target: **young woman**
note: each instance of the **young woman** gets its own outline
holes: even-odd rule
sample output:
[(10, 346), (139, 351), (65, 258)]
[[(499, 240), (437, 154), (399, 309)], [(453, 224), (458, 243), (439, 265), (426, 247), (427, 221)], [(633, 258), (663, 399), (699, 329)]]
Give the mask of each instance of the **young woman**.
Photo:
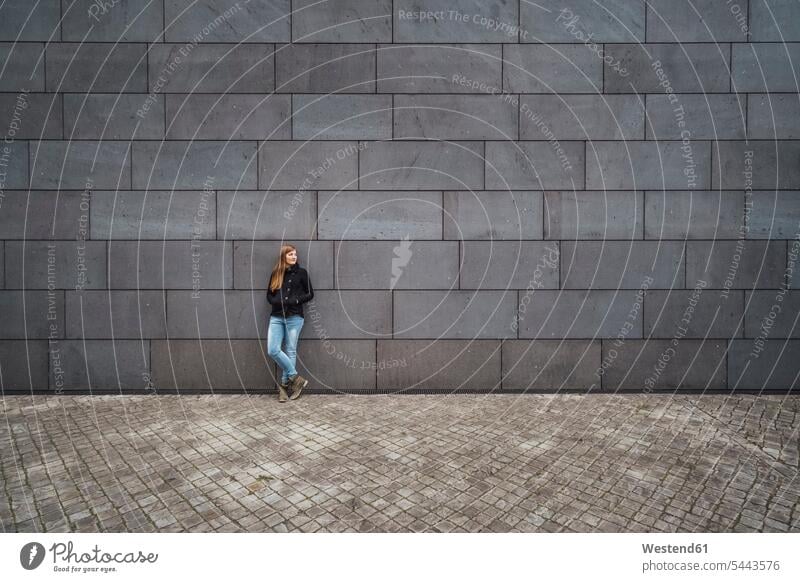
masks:
[[(304, 321), (303, 304), (314, 298), (314, 292), (306, 269), (299, 267), (296, 248), (291, 244), (281, 245), (279, 258), (271, 274), (267, 295), (268, 302), (272, 307), (267, 334), (268, 354), (282, 368), (282, 376), (278, 388), (279, 402), (286, 402), (287, 398), (286, 388), (291, 387), (292, 393), (290, 399), (294, 400), (298, 398), (308, 381), (297, 373), (295, 366), (297, 344)], [(287, 343), (285, 352), (280, 350), (283, 340)]]

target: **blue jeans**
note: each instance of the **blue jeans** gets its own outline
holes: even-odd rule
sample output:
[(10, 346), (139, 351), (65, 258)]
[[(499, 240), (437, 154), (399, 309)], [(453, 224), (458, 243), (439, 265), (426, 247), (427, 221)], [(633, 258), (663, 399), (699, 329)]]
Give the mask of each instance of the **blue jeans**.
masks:
[[(294, 315), (284, 318), (270, 315), (267, 339), (268, 355), (279, 365), (282, 370), (281, 382), (285, 383), (293, 376), (297, 374), (295, 365), (296, 359), (296, 350), (300, 333), (304, 323), (304, 318), (299, 315)], [(285, 338), (286, 346), (285, 352), (280, 349)]]

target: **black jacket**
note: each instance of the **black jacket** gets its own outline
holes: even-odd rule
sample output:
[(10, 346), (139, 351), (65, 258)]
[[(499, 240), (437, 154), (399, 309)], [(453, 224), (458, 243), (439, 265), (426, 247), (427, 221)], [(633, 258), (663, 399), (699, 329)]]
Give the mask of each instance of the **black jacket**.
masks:
[(303, 304), (313, 299), (314, 293), (307, 271), (296, 263), (288, 267), (284, 275), (283, 286), (275, 291), (267, 290), (267, 299), (272, 308), (271, 315), (285, 318), (294, 315), (303, 316)]

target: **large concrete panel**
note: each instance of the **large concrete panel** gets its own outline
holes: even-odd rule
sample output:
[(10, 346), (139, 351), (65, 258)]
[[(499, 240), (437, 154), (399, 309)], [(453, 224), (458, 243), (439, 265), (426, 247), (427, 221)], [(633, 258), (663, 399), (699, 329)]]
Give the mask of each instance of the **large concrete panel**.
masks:
[(290, 41), (291, 0), (164, 0), (166, 23), (165, 35), (168, 42), (283, 42)]
[(116, 392), (121, 391), (144, 391), (148, 388), (150, 379), (150, 342), (133, 340), (63, 340), (58, 343), (58, 351), (50, 350), (50, 389), (63, 390), (99, 391)]
[(259, 187), (268, 190), (294, 190), (304, 192), (316, 189), (353, 189), (357, 188), (359, 157), (363, 154), (357, 142), (332, 141), (328, 142), (298, 141), (263, 142), (259, 149)]
[(403, 240), (399, 241), (344, 241), (335, 243), (334, 251), (336, 268), (335, 279), (335, 287), (341, 289), (449, 289), (458, 287), (459, 265), (459, 243), (455, 241), (432, 241)]
[(163, 139), (165, 132), (163, 96), (157, 94), (146, 113), (142, 108), (146, 97), (139, 95), (117, 94), (68, 94), (64, 97), (64, 123), (65, 137), (69, 139), (99, 139), (110, 140), (133, 139)]
[(152, 345), (152, 381), (155, 388), (161, 391), (171, 391), (198, 390), (206, 391), (229, 390), (257, 390), (276, 389), (272, 363), (266, 354), (266, 348), (263, 342), (256, 340), (210, 340), (206, 341), (190, 340), (153, 340)]
[[(724, 93), (730, 90), (729, 58), (730, 46), (723, 43), (716, 45), (683, 43), (645, 44), (607, 44), (603, 46), (605, 60), (604, 93), (663, 93), (666, 85), (676, 93)], [(602, 62), (597, 56), (593, 55), (598, 62)]]
[(394, 292), (393, 320), (394, 324), (393, 337), (401, 339), (499, 339), (517, 337), (513, 327), (517, 306), (517, 291), (490, 290), (470, 291), (466, 290), (442, 291), (428, 291), (400, 290)]
[(773, 391), (784, 393), (797, 393), (800, 374), (800, 340), (768, 340), (761, 344), (756, 344), (750, 339), (732, 340), (728, 357), (728, 389), (732, 391), (738, 390)]
[(31, 392), (32, 391), (46, 391), (48, 387), (48, 342), (44, 340), (0, 341), (0, 368), (2, 368), (2, 389), (6, 391), (10, 390)]
[(536, 290), (520, 293), (518, 326), (520, 338), (549, 339), (642, 338), (641, 316), (643, 299), (640, 290), (563, 290), (559, 291), (534, 289)]
[(292, 41), (296, 43), (317, 42), (343, 43), (373, 42), (392, 42), (392, 18), (393, 4), (392, 0), (373, 0), (367, 3), (360, 0), (341, 0), (321, 3), (317, 0), (293, 0), (292, 5), (293, 10), (291, 19), (292, 31)]
[(800, 232), (800, 191), (776, 191), (756, 191), (752, 193), (750, 211), (746, 214), (747, 228), (746, 238), (791, 239), (797, 239)]
[(544, 193), (544, 230), (546, 239), (642, 239), (644, 207), (644, 194), (640, 192), (610, 191), (603, 192), (591, 191), (549, 191)]
[(491, 95), (397, 95), (394, 99), (394, 137), (411, 139), (460, 140), (512, 140), (518, 138), (518, 103), (514, 100)]
[(521, 241), (462, 241), (461, 246), (461, 268), (459, 284), (461, 289), (497, 289), (558, 288), (559, 276), (559, 242)]
[(669, 339), (676, 337), (719, 339), (727, 339), (742, 336), (744, 331), (744, 292), (740, 291), (724, 295), (717, 290), (707, 289), (701, 282), (689, 281), (695, 288), (691, 290), (648, 290), (644, 304), (644, 336), (648, 338), (658, 338)]
[(163, 26), (164, 0), (113, 0), (109, 1), (87, 0), (62, 0), (62, 40), (81, 42), (156, 42), (162, 40)]
[(800, 73), (800, 43), (779, 43), (734, 44), (732, 50), (732, 90), (738, 92), (797, 92)]
[(141, 93), (147, 91), (147, 45), (142, 43), (50, 43), (47, 50), (46, 67), (47, 90), (53, 92), (120, 92)]
[(583, 42), (590, 40), (598, 43), (605, 42), (645, 42), (645, 0), (617, 0), (605, 1), (601, 4), (593, 0), (573, 0), (566, 4), (563, 0), (520, 1), (520, 42), (567, 43)]
[(265, 44), (221, 44), (195, 45), (190, 44), (153, 44), (148, 52), (149, 92), (154, 93), (268, 93), (274, 90), (274, 46)]
[(266, 327), (271, 306), (266, 302), (266, 294), (261, 291), (222, 291), (206, 290), (200, 291), (167, 291), (168, 337), (176, 339), (266, 339)]
[(392, 137), (392, 95), (321, 95), (292, 95), (292, 130), (294, 139), (323, 140), (359, 139), (366, 140), (388, 139)]
[(26, 241), (7, 241), (5, 245), (5, 284), (7, 289), (106, 289), (106, 243), (97, 241), (74, 240)]
[(688, 137), (695, 140), (700, 139), (744, 139), (748, 120), (745, 95), (706, 94), (702, 95), (686, 94), (684, 95), (647, 95), (647, 139), (676, 140)]
[[(330, 390), (336, 392), (343, 390), (349, 391), (372, 390), (376, 389), (376, 372), (379, 366), (383, 367), (394, 364), (393, 360), (377, 360), (376, 355), (376, 342), (372, 340), (315, 340), (307, 339), (298, 343), (296, 366), (299, 374), (309, 380), (308, 390)], [(279, 367), (276, 373), (281, 373)]]
[(3, 130), (8, 132), (13, 124), (17, 125), (13, 137), (17, 139), (61, 139), (63, 135), (62, 130), (62, 96), (58, 94), (33, 94), (20, 92), (0, 94), (0, 117), (4, 124)]
[(45, 87), (45, 49), (43, 43), (21, 43), (8, 42), (0, 44), (0, 62), (4, 63), (0, 74), (0, 91), (9, 92), (43, 91)]
[(716, 0), (649, 0), (647, 14), (647, 42), (678, 42), (682, 43), (697, 42), (746, 42), (748, 38), (747, 15), (747, 2), (741, 5), (730, 2), (720, 2)]
[(596, 94), (601, 92), (603, 87), (603, 61), (586, 46), (578, 44), (517, 44), (504, 45), (503, 89), (512, 93), (551, 93), (555, 92)]
[(392, 292), (380, 290), (315, 290), (315, 297), (311, 302), (304, 304), (305, 324), (301, 332), (301, 338), (325, 340), (329, 338), (350, 339), (378, 339), (392, 337)]
[(800, 189), (800, 141), (721, 141), (714, 142), (712, 187), (726, 189)]
[(70, 290), (66, 292), (66, 338), (105, 339), (104, 340), (166, 338), (166, 321), (167, 315), (164, 292), (160, 290), (150, 291), (139, 290), (129, 291), (96, 290), (80, 292)]
[(442, 238), (442, 195), (438, 192), (426, 192), (422, 191), (402, 192), (359, 191), (355, 192), (320, 192), (318, 203), (318, 227), (320, 239), (368, 239), (377, 240), (384, 239), (399, 240), (406, 238), (413, 240)]
[(562, 95), (528, 95), (520, 96), (520, 129), (521, 139), (530, 140), (544, 140), (559, 139), (566, 140), (641, 139), (644, 135), (645, 120), (644, 99), (634, 95)]
[(603, 392), (633, 391), (638, 392), (648, 392), (662, 390), (695, 390), (701, 392), (708, 390), (722, 390), (726, 388), (726, 340), (680, 339), (676, 344), (671, 340), (630, 340), (619, 346), (612, 342), (604, 342), (602, 355), (605, 368), (602, 381)]
[(749, 8), (749, 25), (752, 41), (770, 41), (781, 42), (800, 41), (800, 6), (793, 0), (750, 0), (748, 4)]
[(749, 94), (747, 102), (747, 136), (752, 139), (800, 139), (800, 101), (797, 94)]
[(445, 239), (468, 240), (512, 240), (541, 239), (543, 230), (542, 207), (542, 193), (537, 191), (444, 191), (443, 196), (443, 226)]
[(772, 339), (791, 338), (796, 339), (800, 338), (800, 325), (798, 319), (800, 312), (800, 291), (768, 290), (770, 291), (745, 291), (746, 295), (745, 303), (746, 307), (744, 327), (745, 337), (752, 338)]
[(377, 93), (478, 93), (489, 94), (502, 89), (502, 49), (500, 45), (459, 44), (434, 46), (429, 45), (378, 45), (377, 54)]
[(255, 189), (257, 185), (257, 142), (213, 141), (172, 141), (162, 142), (134, 142), (133, 147), (133, 188), (146, 189), (193, 190), (197, 189), (212, 190), (223, 188)]
[(288, 242), (292, 239), (310, 239), (315, 237), (317, 213), (315, 192), (281, 191), (223, 191), (218, 193), (218, 220), (217, 231), (220, 239), (245, 239), (249, 240), (268, 239), (282, 240)]
[(483, 187), (484, 178), (483, 169), (483, 144), (479, 142), (412, 142), (386, 141), (384, 142), (370, 142), (359, 155), (359, 186), (364, 189), (383, 190), (479, 189)]
[(597, 372), (601, 363), (601, 348), (600, 341), (577, 340), (508, 340), (503, 342), (502, 351), (503, 378), (502, 389), (525, 392), (556, 392), (562, 390), (586, 390), (599, 391), (600, 380)]
[(377, 345), (377, 358), (379, 363), (385, 363), (384, 367), (377, 370), (377, 389), (398, 392), (423, 389), (452, 392), (475, 391), (492, 391), (500, 388), (501, 366), (501, 348), (499, 340), (464, 340), (440, 339), (432, 342), (424, 340), (378, 340)]
[(711, 184), (711, 141), (690, 141), (687, 145), (680, 141), (638, 142), (603, 141), (587, 144), (586, 157), (586, 189), (594, 190), (669, 189), (708, 189)]
[(235, 95), (194, 94), (190, 95), (166, 95), (166, 121), (168, 139), (213, 140), (291, 139), (291, 97), (286, 95)]
[(744, 220), (744, 193), (740, 191), (653, 191), (645, 193), (645, 239), (735, 239), (741, 236)]
[(686, 274), (687, 284), (700, 280), (707, 281), (709, 288), (726, 289), (778, 288), (783, 280), (786, 263), (786, 246), (784, 241), (741, 240), (735, 241), (687, 241)]
[(129, 188), (131, 181), (131, 155), (129, 143), (114, 141), (45, 141), (30, 143), (31, 175), (31, 187), (39, 189), (70, 189), (90, 191), (95, 188)]
[(23, 41), (46, 41), (59, 39), (61, 30), (61, 0), (41, 0), (34, 2), (27, 0), (6, 0), (0, 9), (0, 41), (18, 42)]
[(361, 44), (292, 44), (279, 46), (276, 50), (276, 91), (280, 93), (371, 93), (375, 92), (376, 62), (375, 45)]
[(91, 205), (91, 239), (143, 240), (150, 239), (159, 240), (182, 239), (186, 240), (211, 239), (216, 238), (216, 206), (214, 191), (151, 191), (98, 191), (93, 193)]
[(0, 314), (2, 314), (2, 325), (0, 325), (0, 339), (56, 339), (64, 337), (64, 292), (59, 290), (47, 291), (7, 291), (0, 291)]
[(486, 188), (499, 190), (518, 189), (583, 189), (585, 149), (583, 142), (486, 142)]
[[(650, 288), (684, 288), (684, 243), (679, 241), (561, 241), (561, 284), (564, 289), (639, 289), (646, 285)], [(694, 279), (687, 275), (688, 281)]]
[(232, 242), (214, 241), (111, 241), (109, 245), (109, 289), (190, 289), (194, 291), (209, 289), (228, 289), (232, 287)]
[(30, 190), (32, 191), (7, 191), (3, 197), (0, 209), (0, 239), (75, 239), (79, 237), (81, 228), (88, 226), (88, 201), (78, 192)]

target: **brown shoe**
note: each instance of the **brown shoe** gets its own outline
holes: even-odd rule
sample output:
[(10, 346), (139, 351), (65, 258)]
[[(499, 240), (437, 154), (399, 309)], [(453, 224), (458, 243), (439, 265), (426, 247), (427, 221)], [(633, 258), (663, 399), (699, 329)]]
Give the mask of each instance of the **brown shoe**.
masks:
[(308, 380), (304, 378), (297, 373), (293, 378), (290, 379), (290, 384), (292, 391), (290, 398), (290, 400), (295, 400), (300, 397), (303, 388), (307, 386)]
[(287, 400), (287, 394), (286, 389), (288, 386), (288, 384), (279, 383), (278, 386), (278, 401), (281, 403), (285, 403)]

